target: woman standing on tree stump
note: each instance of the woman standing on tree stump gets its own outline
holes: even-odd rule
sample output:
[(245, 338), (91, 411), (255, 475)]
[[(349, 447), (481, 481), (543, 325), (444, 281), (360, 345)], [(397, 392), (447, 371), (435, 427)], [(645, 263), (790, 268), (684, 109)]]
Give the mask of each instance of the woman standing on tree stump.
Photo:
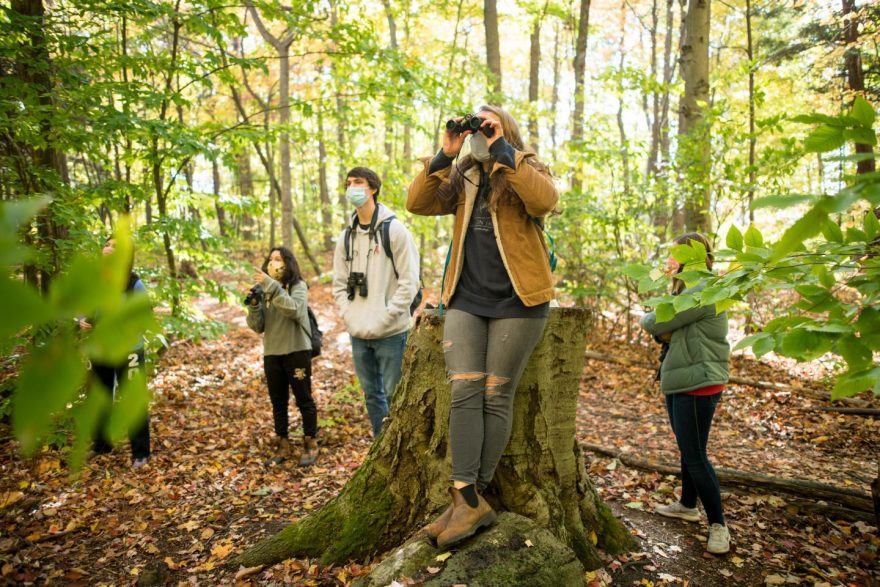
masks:
[(303, 279), (293, 253), (285, 247), (274, 247), (254, 277), (255, 283), (245, 300), (248, 309), (247, 324), (253, 331), (263, 334), (264, 368), (273, 414), (276, 438), (274, 451), (267, 464), (278, 464), (287, 459), (291, 452), (288, 437), (288, 406), (291, 387), (302, 418), (304, 432), (303, 451), (298, 466), (311, 466), (317, 458), (317, 409), (311, 393), (311, 332), (308, 314), (308, 287)]
[[(696, 522), (701, 518), (696, 506), (698, 497), (705, 508), (709, 524), (708, 553), (723, 554), (729, 551), (730, 535), (725, 523), (720, 494), (720, 485), (706, 452), (709, 432), (716, 407), (729, 376), (728, 363), (730, 346), (727, 341), (728, 323), (726, 313), (717, 314), (713, 305), (680, 311), (672, 320), (658, 323), (655, 312), (648, 313), (641, 320), (640, 325), (664, 346), (659, 375), (670, 421), (681, 455), (682, 491), (680, 501), (655, 509), (660, 515)], [(711, 270), (713, 262), (710, 245), (705, 237), (696, 233), (689, 233), (674, 239), (676, 245), (702, 244), (706, 252), (706, 267)], [(677, 295), (702, 291), (702, 284), (686, 290), (683, 281), (673, 277), (672, 294)], [(668, 273), (674, 276), (685, 268), (670, 255), (667, 264)]]
[[(530, 355), (542, 334), (555, 288), (543, 235), (543, 217), (554, 209), (559, 197), (546, 166), (525, 148), (515, 120), (501, 108), (484, 105), (473, 115), (448, 121), (442, 148), (432, 159), (424, 158), (424, 168), (410, 185), (406, 209), (420, 215), (455, 214), (453, 237), (440, 302), (449, 308), (445, 321), (443, 346), (451, 390), (449, 432), (452, 457), (452, 505), (425, 530), (444, 550), (456, 545), (495, 520), (496, 514), (480, 494), (491, 480), (510, 437), (514, 392)], [(469, 135), (471, 152), (456, 164), (459, 153)]]

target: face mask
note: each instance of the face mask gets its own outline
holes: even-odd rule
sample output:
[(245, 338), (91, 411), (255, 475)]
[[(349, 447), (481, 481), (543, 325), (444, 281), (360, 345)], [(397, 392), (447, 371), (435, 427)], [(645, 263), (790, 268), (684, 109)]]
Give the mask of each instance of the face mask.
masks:
[(346, 192), (346, 196), (350, 204), (357, 208), (361, 207), (367, 200), (368, 196), (364, 187), (356, 187), (352, 186), (347, 188)]
[(268, 264), (267, 268), (267, 272), (269, 276), (276, 280), (280, 280), (284, 276), (285, 267), (283, 262), (273, 260)]
[(481, 162), (488, 161), (491, 157), (486, 137), (482, 132), (478, 132), (470, 137), (470, 142), (471, 154), (476, 160)]

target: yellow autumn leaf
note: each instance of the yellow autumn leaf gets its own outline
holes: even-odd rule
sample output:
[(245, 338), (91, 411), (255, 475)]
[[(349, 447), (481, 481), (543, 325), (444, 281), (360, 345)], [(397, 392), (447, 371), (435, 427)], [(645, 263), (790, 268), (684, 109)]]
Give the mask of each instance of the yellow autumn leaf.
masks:
[(201, 535), (200, 535), (202, 540), (207, 540), (211, 538), (214, 534), (214, 530), (211, 528), (206, 528), (202, 530)]
[(228, 556), (232, 550), (232, 546), (228, 544), (221, 544), (214, 546), (211, 550), (211, 555), (221, 560)]
[(447, 552), (437, 556), (435, 560), (439, 562), (443, 562), (452, 556), (452, 552)]

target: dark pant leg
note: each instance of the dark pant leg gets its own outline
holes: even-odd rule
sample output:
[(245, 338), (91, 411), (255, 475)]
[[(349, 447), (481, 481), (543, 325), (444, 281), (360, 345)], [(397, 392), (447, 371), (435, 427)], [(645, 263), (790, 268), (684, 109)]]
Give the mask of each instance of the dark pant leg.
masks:
[[(680, 451), (680, 463), (682, 487), (681, 496), (679, 500), (682, 505), (689, 508), (696, 508), (698, 496), (696, 488), (688, 470), (687, 465)], [(665, 401), (668, 415), (671, 427), (676, 438), (676, 424), (674, 410), (674, 399), (675, 395), (665, 395)]]
[(296, 403), (302, 417), (304, 436), (316, 437), (317, 432), (317, 409), (311, 391), (311, 351), (298, 351), (285, 356), (283, 362), (284, 369), (288, 376), (289, 383), (293, 391)]
[[(147, 404), (142, 422), (129, 430), (129, 437), (132, 453), (133, 460), (148, 458), (150, 457), (150, 433), (149, 426), (150, 422), (149, 413), (149, 404)], [(144, 350), (128, 354), (128, 361), (124, 367), (116, 370), (116, 375), (120, 386), (123, 386), (125, 382), (131, 379), (138, 371), (143, 372), (145, 363)]]
[(109, 420), (110, 411), (112, 410), (116, 372), (114, 368), (109, 366), (92, 363), (91, 368), (93, 376), (98, 379), (101, 388), (105, 390), (109, 400), (103, 409), (101, 414), (97, 420), (98, 424), (95, 434), (93, 449), (96, 453), (103, 454), (108, 453), (112, 451), (112, 445), (105, 432), (105, 428)]
[(289, 396), (289, 379), (284, 367), (284, 355), (270, 355), (264, 357), (264, 371), (266, 376), (269, 395), (272, 407), (275, 433), (278, 437), (287, 438), (289, 422), (288, 410)]
[[(693, 489), (705, 508), (709, 523), (724, 523), (724, 518), (720, 494), (720, 486), (713, 467), (708, 458), (707, 447), (709, 433), (716, 406), (721, 394), (709, 396), (693, 396), (682, 394), (674, 394), (666, 397), (671, 399), (673, 428), (682, 459), (683, 476), (688, 475), (692, 482)], [(684, 481), (683, 484), (682, 504), (691, 507), (684, 499)]]

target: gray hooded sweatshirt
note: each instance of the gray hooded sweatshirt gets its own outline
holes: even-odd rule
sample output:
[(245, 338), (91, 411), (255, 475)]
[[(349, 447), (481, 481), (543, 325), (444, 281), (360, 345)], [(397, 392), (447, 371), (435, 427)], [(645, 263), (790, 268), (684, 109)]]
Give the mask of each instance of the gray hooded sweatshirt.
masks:
[[(404, 225), (395, 218), (390, 220), (389, 229), (390, 244), (399, 277), (395, 277), (394, 268), (382, 245), (379, 225), (394, 214), (382, 204), (377, 204), (379, 209), (374, 240), (369, 239), (369, 231), (356, 226), (354, 230), (354, 244), (350, 247), (351, 261), (346, 260), (345, 245), (345, 230), (340, 236), (335, 250), (333, 276), (333, 294), (347, 330), (354, 337), (373, 340), (384, 338), (407, 331), (411, 325), (410, 306), (419, 288), (419, 254), (412, 237)], [(368, 296), (363, 298), (357, 291), (352, 301), (348, 299), (346, 285), (350, 272), (362, 272), (367, 276)]]
[(275, 280), (266, 275), (262, 283), (264, 294), (262, 303), (257, 306), (248, 306), (247, 325), (256, 332), (263, 334), (264, 356), (284, 355), (311, 349), (310, 324), (308, 317), (308, 290), (306, 282), (302, 279), (292, 287), (289, 293)]

